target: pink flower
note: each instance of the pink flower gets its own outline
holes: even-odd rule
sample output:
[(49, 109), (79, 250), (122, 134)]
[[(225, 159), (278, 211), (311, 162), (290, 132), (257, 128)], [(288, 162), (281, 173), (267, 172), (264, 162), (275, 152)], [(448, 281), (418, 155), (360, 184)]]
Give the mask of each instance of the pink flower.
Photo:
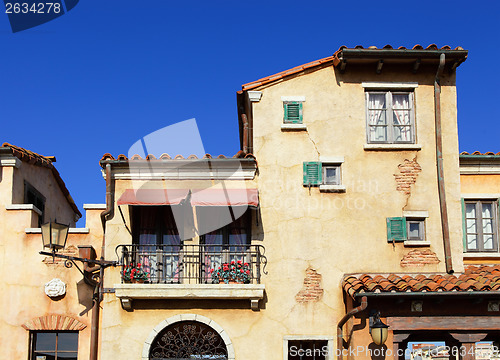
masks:
[(213, 273), (214, 271), (214, 269), (211, 269), (210, 272)]

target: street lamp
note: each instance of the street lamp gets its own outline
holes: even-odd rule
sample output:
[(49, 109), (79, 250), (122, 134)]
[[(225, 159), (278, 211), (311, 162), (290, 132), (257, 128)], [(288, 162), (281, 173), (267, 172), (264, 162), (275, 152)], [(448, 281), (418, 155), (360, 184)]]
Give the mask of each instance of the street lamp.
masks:
[(376, 312), (373, 316), (370, 317), (370, 334), (374, 343), (379, 346), (383, 345), (387, 339), (388, 335), (388, 325), (384, 324), (380, 319), (380, 312)]
[(67, 238), (69, 229), (69, 225), (57, 223), (57, 219), (53, 222), (49, 222), (41, 226), (43, 246), (44, 248), (48, 248), (54, 253), (58, 250), (64, 248), (66, 243)]

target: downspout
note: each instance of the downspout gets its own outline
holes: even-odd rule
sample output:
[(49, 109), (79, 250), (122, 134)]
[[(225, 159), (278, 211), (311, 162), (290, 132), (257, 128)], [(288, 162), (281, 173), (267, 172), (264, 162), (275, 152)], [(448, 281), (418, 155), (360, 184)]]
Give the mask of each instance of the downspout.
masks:
[(443, 239), (446, 270), (448, 274), (454, 273), (451, 252), (449, 227), (445, 189), (444, 173), (442, 147), (441, 112), (441, 101), (440, 97), (441, 93), (440, 76), (442, 75), (445, 63), (445, 55), (443, 52), (440, 56), (439, 66), (436, 75), (434, 83), (435, 116), (436, 151), (437, 170), (438, 180), (438, 190), (440, 205), (441, 218)]
[(249, 128), (248, 119), (246, 114), (242, 114), (241, 116), (243, 125), (243, 131), (242, 138), (243, 136), (242, 149), (245, 154), (249, 153), (248, 152), (248, 144)]
[[(91, 328), (90, 356), (90, 360), (97, 360), (98, 358), (99, 323), (100, 304), (102, 300), (104, 272), (104, 267), (99, 268), (99, 282), (96, 286), (93, 301)], [(111, 188), (111, 164), (106, 164), (106, 209), (101, 214), (101, 219), (103, 230), (103, 234), (100, 260), (104, 261), (105, 257), (105, 246), (106, 226), (106, 222), (114, 217), (114, 207)]]
[(367, 307), (367, 298), (368, 297), (364, 296), (361, 299), (361, 305), (353, 309), (346, 314), (339, 322), (337, 326), (337, 358), (338, 360), (342, 360), (343, 358), (343, 337), (342, 328), (345, 323), (354, 315), (359, 312), (364, 311)]

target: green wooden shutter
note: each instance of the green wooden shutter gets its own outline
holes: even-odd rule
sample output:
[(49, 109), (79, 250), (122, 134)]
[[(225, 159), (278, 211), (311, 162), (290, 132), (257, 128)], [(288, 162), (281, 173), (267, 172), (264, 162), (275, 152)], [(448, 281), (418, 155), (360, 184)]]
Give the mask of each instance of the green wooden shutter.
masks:
[(302, 102), (285, 102), (284, 105), (284, 123), (287, 123), (298, 124), (302, 123)]
[(466, 210), (465, 199), (463, 198), (461, 199), (462, 217), (462, 221), (463, 241), (463, 252), (465, 253), (467, 250), (467, 237), (466, 218)]
[(320, 185), (322, 182), (322, 167), (321, 162), (304, 162), (303, 165), (303, 184), (306, 185)]
[(387, 219), (387, 241), (390, 242), (394, 241), (397, 242), (405, 241), (407, 238), (406, 221), (406, 217), (392, 217)]

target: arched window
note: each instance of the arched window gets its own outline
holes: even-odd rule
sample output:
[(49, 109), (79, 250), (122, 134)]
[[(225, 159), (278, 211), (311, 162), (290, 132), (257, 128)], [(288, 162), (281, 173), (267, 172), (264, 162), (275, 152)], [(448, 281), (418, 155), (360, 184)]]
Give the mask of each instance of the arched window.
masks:
[(151, 344), (149, 355), (149, 359), (154, 360), (174, 359), (181, 360), (205, 359), (216, 360), (228, 360), (228, 352), (224, 341), (217, 331), (205, 324), (195, 321), (181, 321), (170, 325), (163, 329), (155, 338)]

